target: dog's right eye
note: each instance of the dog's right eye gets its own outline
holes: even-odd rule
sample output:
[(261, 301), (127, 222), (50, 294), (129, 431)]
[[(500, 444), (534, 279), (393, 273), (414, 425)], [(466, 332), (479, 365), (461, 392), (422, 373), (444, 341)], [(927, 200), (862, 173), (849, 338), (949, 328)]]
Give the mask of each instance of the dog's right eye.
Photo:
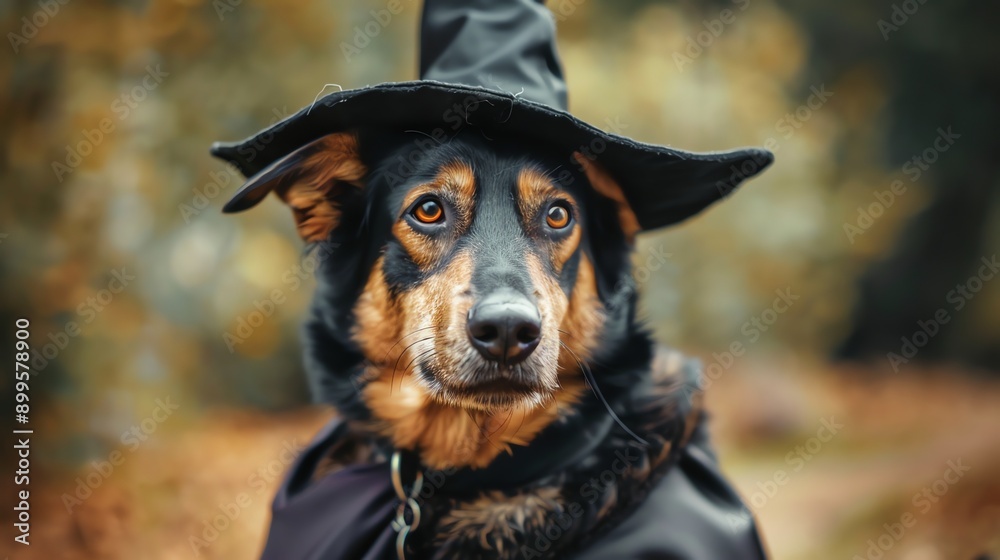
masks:
[(570, 224), (572, 215), (565, 202), (556, 202), (551, 205), (546, 213), (546, 222), (548, 226), (554, 230), (560, 230), (565, 228)]
[(413, 218), (419, 222), (425, 224), (434, 224), (444, 220), (444, 211), (441, 203), (436, 198), (428, 197), (417, 202), (411, 211)]

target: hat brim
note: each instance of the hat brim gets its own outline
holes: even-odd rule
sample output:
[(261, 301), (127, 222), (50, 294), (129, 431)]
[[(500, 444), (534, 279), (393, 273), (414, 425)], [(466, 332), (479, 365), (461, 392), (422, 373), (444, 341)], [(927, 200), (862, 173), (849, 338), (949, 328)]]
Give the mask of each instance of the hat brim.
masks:
[[(682, 221), (729, 194), (743, 181), (761, 172), (773, 162), (773, 155), (767, 150), (752, 148), (723, 152), (695, 153), (640, 142), (599, 130), (567, 113), (502, 92), (476, 87), (428, 81), (416, 81), (384, 84), (329, 94), (310, 106), (240, 142), (213, 144), (211, 154), (233, 164), (247, 177), (270, 172), (268, 168), (303, 146), (328, 134), (366, 127), (389, 127), (401, 129), (439, 127), (448, 137), (465, 126), (523, 136), (568, 152), (580, 151), (602, 164), (619, 183), (643, 230), (655, 229)], [(239, 190), (225, 208), (228, 213), (251, 207), (260, 200), (251, 187)]]

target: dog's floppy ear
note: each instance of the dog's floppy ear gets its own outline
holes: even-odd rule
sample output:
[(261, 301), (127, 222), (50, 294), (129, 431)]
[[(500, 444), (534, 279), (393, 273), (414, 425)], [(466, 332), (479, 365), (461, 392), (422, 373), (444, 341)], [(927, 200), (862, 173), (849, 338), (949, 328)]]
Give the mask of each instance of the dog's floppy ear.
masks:
[(248, 180), (225, 206), (222, 211), (229, 213), (245, 210), (255, 205), (273, 190), (292, 210), (300, 236), (307, 242), (323, 241), (336, 226), (341, 215), (337, 198), (344, 193), (344, 189), (361, 189), (367, 171), (359, 156), (357, 136), (352, 133), (333, 133), (294, 151), (272, 163)]
[(625, 196), (620, 186), (611, 176), (605, 168), (578, 151), (573, 154), (575, 159), (582, 168), (590, 184), (599, 194), (614, 201), (617, 207), (619, 220), (629, 243), (633, 242), (636, 234), (642, 229), (636, 216)]

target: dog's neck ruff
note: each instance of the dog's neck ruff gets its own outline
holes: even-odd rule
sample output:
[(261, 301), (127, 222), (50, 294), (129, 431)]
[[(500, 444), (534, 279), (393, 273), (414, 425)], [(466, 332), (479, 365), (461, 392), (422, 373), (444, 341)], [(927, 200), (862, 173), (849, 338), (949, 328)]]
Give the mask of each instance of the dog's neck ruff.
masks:
[(624, 422), (648, 443), (641, 446), (612, 421), (596, 399), (586, 400), (575, 415), (545, 429), (532, 444), (500, 457), (484, 470), (422, 471), (419, 488), (415, 469), (407, 466), (405, 453), (399, 456), (400, 488), (394, 488), (391, 453), (341, 419), (334, 420), (302, 455), (275, 498), (272, 526), (263, 560), (294, 557), (378, 560), (396, 558), (398, 536), (405, 526), (406, 559), (487, 558), (557, 558), (582, 547), (614, 526), (645, 498), (657, 481), (671, 469), (698, 422), (701, 410), (697, 366), (673, 354), (660, 354), (645, 371), (632, 373), (639, 383), (612, 401)]

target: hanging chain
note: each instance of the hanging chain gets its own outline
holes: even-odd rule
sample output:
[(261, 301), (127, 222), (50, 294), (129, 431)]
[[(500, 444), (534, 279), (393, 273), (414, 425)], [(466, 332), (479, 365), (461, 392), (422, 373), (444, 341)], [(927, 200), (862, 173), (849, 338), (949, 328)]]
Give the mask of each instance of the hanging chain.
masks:
[[(399, 560), (405, 560), (405, 546), (407, 536), (419, 526), (421, 514), (420, 508), (416, 499), (421, 491), (423, 482), (423, 473), (418, 469), (409, 493), (405, 492), (402, 481), (401, 468), (401, 454), (398, 450), (393, 453), (391, 460), (391, 473), (392, 483), (400, 503), (397, 509), (396, 517), (392, 522), (392, 527), (397, 533), (396, 547)], [(406, 517), (408, 509), (412, 520), (407, 524)]]

